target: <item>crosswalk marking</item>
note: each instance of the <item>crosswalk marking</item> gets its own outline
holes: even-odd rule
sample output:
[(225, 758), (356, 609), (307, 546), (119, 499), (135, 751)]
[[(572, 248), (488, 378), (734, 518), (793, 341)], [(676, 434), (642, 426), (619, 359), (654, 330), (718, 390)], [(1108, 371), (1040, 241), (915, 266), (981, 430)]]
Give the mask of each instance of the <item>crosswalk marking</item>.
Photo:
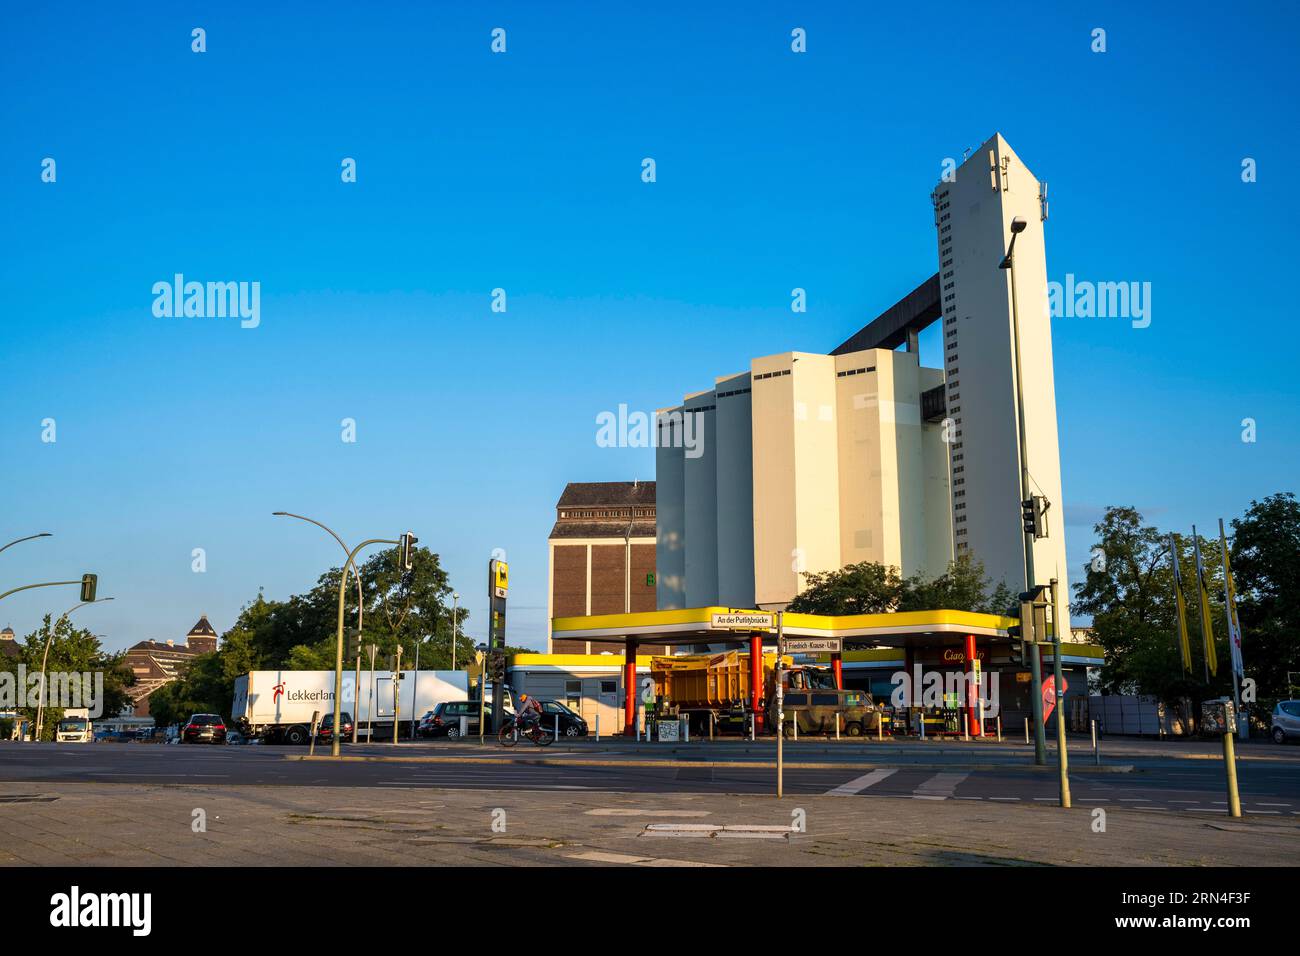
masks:
[(969, 777), (970, 773), (957, 773), (941, 772), (919, 784), (912, 794), (913, 799), (946, 800), (953, 796), (958, 785)]
[(846, 796), (855, 795), (873, 786), (897, 772), (894, 768), (881, 768), (860, 776), (828, 791), (825, 795)]

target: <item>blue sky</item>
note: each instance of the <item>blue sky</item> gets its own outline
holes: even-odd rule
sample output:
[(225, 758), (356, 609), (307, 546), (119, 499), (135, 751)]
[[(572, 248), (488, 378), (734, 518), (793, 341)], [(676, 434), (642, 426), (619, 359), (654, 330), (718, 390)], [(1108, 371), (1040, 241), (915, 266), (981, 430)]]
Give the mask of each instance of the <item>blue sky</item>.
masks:
[[(829, 350), (936, 269), (930, 195), (943, 163), (999, 130), (1051, 191), (1048, 276), (1152, 282), (1151, 327), (1111, 319), (1058, 319), (1053, 330), (1069, 557), (1086, 559), (1092, 522), (1106, 504), (1135, 504), (1162, 527), (1211, 527), (1267, 493), (1295, 489), (1297, 388), (1290, 278), (1296, 211), (1295, 9), (1275, 4), (1175, 5), (1149, 12), (1118, 4), (920, 6), (532, 3), (508, 4), (59, 4), (7, 8), (0, 34), (0, 279), (5, 307), (0, 322), (0, 539), (53, 530), (0, 556), (5, 586), (96, 571), (113, 603), (77, 612), (114, 649), (144, 638), (179, 640), (202, 611), (221, 632), (261, 587), (273, 598), (304, 590), (340, 555), (323, 532), (269, 515), (287, 509), (321, 518), (351, 541), (412, 529), (441, 555), (481, 637), (487, 556), (502, 547), (512, 563), (510, 641), (538, 646), (544, 634), (547, 535), (565, 482), (655, 477), (651, 450), (597, 448), (595, 417), (602, 410), (659, 408), (766, 353)], [(261, 326), (242, 330), (234, 319), (155, 318), (151, 287), (179, 272), (191, 279), (261, 282)], [(5, 599), (0, 619), (22, 634), (75, 602), (75, 592), (47, 589)], [(927, 365), (941, 362), (934, 327), (923, 342)], [(790, 52), (792, 28), (807, 29), (808, 53)], [(808, 312), (790, 312), (793, 287), (807, 288)], [(507, 53), (489, 52), (492, 28), (507, 30)], [(1241, 182), (1242, 158), (1258, 161), (1258, 183)], [(357, 160), (358, 182), (340, 182), (343, 157)], [(656, 159), (658, 182), (640, 182), (642, 158)], [(1107, 52), (1090, 52), (1092, 28), (1107, 30)], [(207, 30), (207, 53), (191, 52), (192, 28)], [(357, 442), (340, 441), (341, 419), (357, 420)], [(489, 311), (495, 287), (507, 290), (508, 312)], [(1257, 419), (1258, 441), (1240, 441), (1244, 417)], [(191, 550), (206, 550), (207, 573), (191, 572)], [(57, 182), (41, 182), (43, 158), (56, 159)], [(41, 442), (44, 418), (56, 419), (57, 442)]]

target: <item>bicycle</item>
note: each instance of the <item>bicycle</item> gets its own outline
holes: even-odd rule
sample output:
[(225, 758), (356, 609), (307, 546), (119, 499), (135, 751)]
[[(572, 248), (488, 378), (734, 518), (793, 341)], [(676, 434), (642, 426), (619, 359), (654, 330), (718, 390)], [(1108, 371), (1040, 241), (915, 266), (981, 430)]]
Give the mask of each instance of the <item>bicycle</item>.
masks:
[(499, 743), (505, 747), (513, 747), (521, 737), (531, 740), (536, 746), (541, 747), (549, 746), (555, 739), (554, 734), (544, 729), (539, 721), (533, 723), (526, 729), (521, 729), (516, 725), (516, 720), (512, 719), (503, 724), (497, 735)]

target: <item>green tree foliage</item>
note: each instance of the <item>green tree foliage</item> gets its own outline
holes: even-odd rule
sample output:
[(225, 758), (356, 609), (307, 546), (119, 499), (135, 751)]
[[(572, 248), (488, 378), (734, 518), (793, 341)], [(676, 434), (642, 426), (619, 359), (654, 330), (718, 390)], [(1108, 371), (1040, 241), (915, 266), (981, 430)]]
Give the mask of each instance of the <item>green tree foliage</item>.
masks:
[[(1101, 677), (1104, 690), (1155, 695), (1170, 703), (1187, 696), (1196, 707), (1203, 700), (1232, 694), (1231, 658), (1227, 638), (1220, 542), (1216, 537), (1201, 537), (1200, 544), (1210, 602), (1210, 627), (1214, 637), (1219, 673), (1206, 680), (1194, 543), (1190, 535), (1179, 535), (1177, 559), (1185, 590), (1188, 634), (1192, 653), (1192, 672), (1184, 671), (1178, 644), (1174, 582), (1168, 534), (1146, 524), (1134, 507), (1110, 507), (1095, 528), (1098, 541), (1082, 582), (1075, 585), (1074, 612), (1092, 616), (1095, 639), (1107, 652)], [(1245, 677), (1255, 680), (1257, 698), (1262, 704), (1289, 695), (1287, 671), (1300, 671), (1300, 539), (1300, 504), (1290, 492), (1255, 500), (1243, 516), (1231, 521), (1230, 556), (1238, 598), (1238, 614), (1242, 627)]]
[[(105, 652), (98, 638), (87, 629), (74, 627), (67, 616), (55, 620), (52, 615), (46, 614), (41, 626), (19, 641), (20, 655), (13, 657), (0, 658), (0, 670), (13, 674), (16, 682), (19, 664), (24, 665), (29, 676), (40, 674), (47, 643), (46, 674), (61, 672), (81, 674), (103, 672), (102, 716), (116, 715), (130, 702), (126, 688), (134, 683), (134, 677), (122, 662), (123, 654)], [(53, 740), (62, 709), (47, 703), (42, 739)], [(37, 707), (19, 707), (17, 712), (34, 721)]]
[(1253, 501), (1243, 516), (1232, 521), (1231, 565), (1238, 596), (1238, 616), (1243, 630), (1243, 653), (1246, 675), (1257, 680), (1260, 700), (1270, 700), (1292, 696), (1295, 692), (1288, 685), (1287, 672), (1300, 672), (1300, 504), (1292, 493), (1269, 496), (1262, 501)]
[[(337, 652), (338, 597), (341, 568), (335, 567), (322, 574), (311, 591), (280, 601), (267, 600), (261, 593), (243, 608), (234, 625), (222, 637), (220, 651), (194, 660), (183, 678), (165, 686), (150, 696), (150, 709), (159, 725), (185, 720), (194, 712), (211, 712), (230, 717), (234, 678), (253, 670), (294, 669), (333, 670)], [(403, 670), (414, 667), (417, 642), (421, 670), (450, 668), (452, 623), (451, 588), (436, 554), (422, 547), (414, 552), (412, 570), (404, 571), (397, 568), (398, 548), (378, 552), (360, 565), (363, 585), (363, 668), (369, 669), (369, 645), (376, 645), (375, 667), (382, 670), (391, 666), (396, 649), (401, 644)], [(457, 608), (457, 663), (461, 668), (474, 660), (474, 642), (463, 634), (468, 611)], [(350, 634), (358, 618), (356, 581), (349, 575), (344, 608), (345, 633)], [(355, 666), (355, 658), (348, 658), (344, 667)]]
[(800, 613), (842, 615), (942, 609), (1004, 614), (1015, 597), (1003, 582), (995, 585), (986, 577), (982, 563), (968, 554), (964, 554), (949, 565), (945, 573), (933, 578), (920, 574), (902, 578), (898, 569), (875, 562), (860, 562), (835, 571), (804, 573), (807, 587), (789, 604), (789, 610)]

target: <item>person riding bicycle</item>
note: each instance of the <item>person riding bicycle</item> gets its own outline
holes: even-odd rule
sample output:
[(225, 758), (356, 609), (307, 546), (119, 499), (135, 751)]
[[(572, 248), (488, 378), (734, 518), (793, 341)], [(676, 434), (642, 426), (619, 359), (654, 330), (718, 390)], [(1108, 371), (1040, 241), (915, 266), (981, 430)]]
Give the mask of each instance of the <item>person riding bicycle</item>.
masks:
[(529, 730), (540, 722), (542, 711), (541, 705), (536, 697), (521, 693), (519, 697), (519, 709), (517, 713), (517, 720), (522, 730)]

